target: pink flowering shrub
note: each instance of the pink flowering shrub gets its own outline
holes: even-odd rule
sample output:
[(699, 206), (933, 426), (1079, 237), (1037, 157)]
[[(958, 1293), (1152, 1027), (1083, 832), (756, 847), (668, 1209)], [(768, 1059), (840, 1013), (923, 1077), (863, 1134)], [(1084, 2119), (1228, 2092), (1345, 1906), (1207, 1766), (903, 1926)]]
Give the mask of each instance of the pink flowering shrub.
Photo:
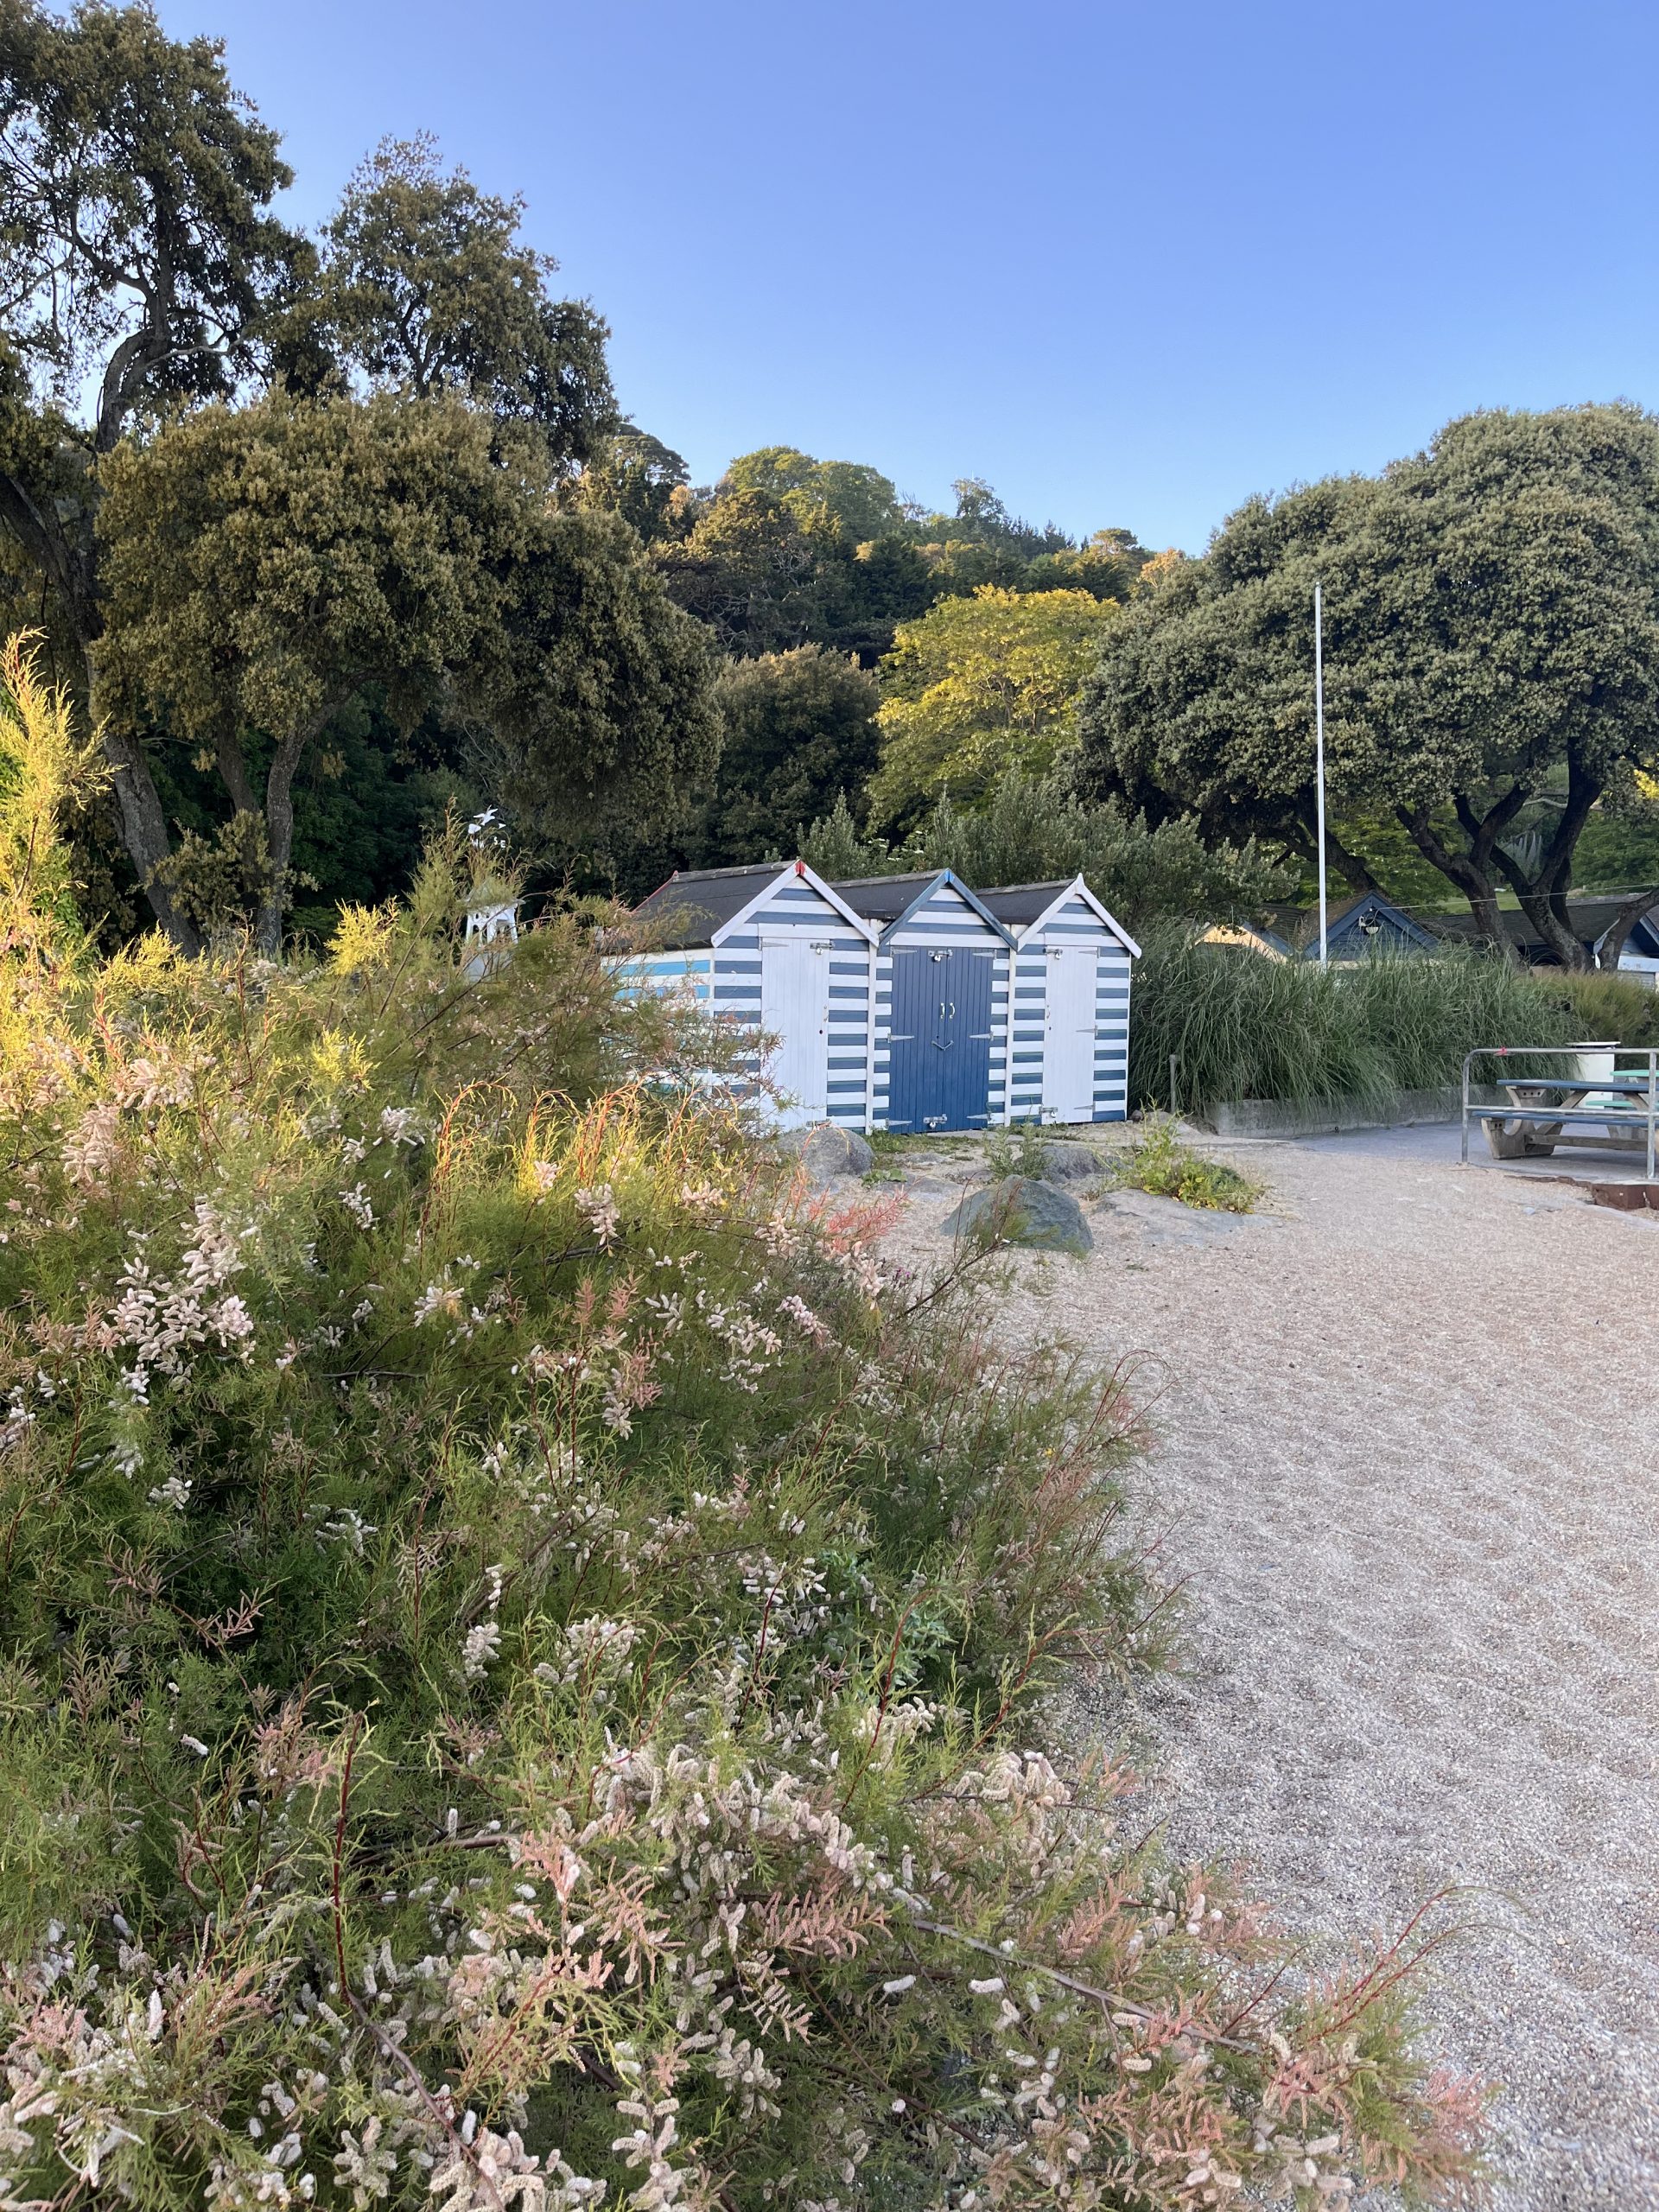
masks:
[(685, 1104), (656, 1014), (618, 1002), (588, 938), (571, 924), (532, 935), (505, 972), (467, 981), (432, 873), (407, 912), (350, 917), (324, 965), (181, 964), (154, 946), (101, 966), (13, 931), (0, 1052), (0, 2206), (588, 2208), (1190, 2207), (1273, 2197), (1327, 2204), (1369, 2176), (1450, 2202), (1474, 2186), (1475, 2095), (1414, 2061), (1400, 2010), (1409, 1943), (1325, 1986), (1298, 1988), (1252, 1905), (1118, 1828), (1114, 1772), (1071, 1772), (1045, 1737), (1038, 1694), (1067, 1664), (1135, 1664), (1160, 1610), (1114, 1532), (1130, 1409), (1050, 1353), (998, 1365), (979, 1337), (974, 1285), (890, 1279), (878, 1258), (879, 1207), (816, 1210), (729, 1118)]

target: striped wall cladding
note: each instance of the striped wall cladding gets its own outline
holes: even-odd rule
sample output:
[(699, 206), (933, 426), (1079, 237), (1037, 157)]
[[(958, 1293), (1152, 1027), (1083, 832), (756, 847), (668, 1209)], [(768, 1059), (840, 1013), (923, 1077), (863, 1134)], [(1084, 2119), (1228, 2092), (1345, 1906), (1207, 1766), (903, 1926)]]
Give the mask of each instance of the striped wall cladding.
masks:
[(992, 954), (991, 1029), (988, 1092), (984, 1114), (973, 1116), (976, 1126), (995, 1126), (1007, 1119), (1008, 1047), (1007, 1014), (1011, 949), (1006, 936), (988, 922), (950, 883), (941, 881), (914, 912), (884, 932), (877, 961), (874, 1075), (869, 1125), (877, 1130), (887, 1128), (891, 1054), (888, 1039), (893, 1002), (893, 964), (895, 953), (916, 950), (961, 949)]
[(763, 906), (723, 936), (713, 952), (712, 1005), (715, 1014), (753, 1027), (760, 1023), (762, 936), (798, 929), (828, 948), (830, 1017), (826, 1115), (831, 1122), (861, 1129), (866, 1127), (870, 1037), (870, 944), (809, 883), (785, 879)]
[[(1117, 1121), (1126, 1117), (1131, 961), (1138, 948), (1077, 880), (973, 893), (948, 874), (827, 886), (798, 863), (677, 876), (638, 911), (669, 939), (664, 949), (624, 957), (618, 963), (625, 990), (673, 991), (742, 1032), (760, 1027), (769, 991), (810, 944), (816, 991), (825, 982), (817, 958), (827, 963), (828, 1025), (821, 1030), (823, 996), (803, 1033), (824, 1039), (812, 1066), (823, 1073), (823, 1112), (842, 1126), (885, 1130), (916, 1110), (912, 1009), (899, 1045), (899, 1096), (893, 1089), (895, 965), (904, 956), (947, 950), (983, 954), (989, 977), (988, 1052), (977, 1014), (980, 1054), (965, 1114), (945, 1126), (983, 1127), (1018, 1122)], [(911, 959), (899, 971), (911, 994), (918, 971)]]
[(1130, 992), (1130, 956), (1120, 937), (1106, 925), (1084, 899), (1074, 893), (1019, 939), (1009, 1041), (1012, 1071), (1008, 1117), (1013, 1122), (1043, 1120), (1043, 1080), (1050, 948), (1092, 945), (1096, 954), (1096, 1013), (1092, 1120), (1098, 1123), (1125, 1119), (1127, 1112), (1127, 1070)]
[[(868, 1127), (868, 1075), (872, 1036), (872, 943), (869, 936), (804, 877), (781, 867), (750, 909), (702, 931), (704, 942), (625, 958), (617, 964), (625, 995), (645, 989), (684, 995), (695, 1006), (741, 1029), (758, 1028), (761, 1021), (763, 944), (795, 932), (823, 950), (830, 969), (826, 1117), (858, 1130)], [(735, 1094), (745, 1095), (741, 1074), (758, 1068), (758, 1055), (747, 1055), (738, 1061)]]

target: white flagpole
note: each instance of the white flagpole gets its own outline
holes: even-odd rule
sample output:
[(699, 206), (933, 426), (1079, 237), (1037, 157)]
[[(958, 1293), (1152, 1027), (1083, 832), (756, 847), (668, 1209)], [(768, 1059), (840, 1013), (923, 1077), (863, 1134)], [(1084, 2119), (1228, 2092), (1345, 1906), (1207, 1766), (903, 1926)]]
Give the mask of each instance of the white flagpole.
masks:
[(1316, 701), (1316, 785), (1319, 935), (1319, 959), (1322, 966), (1328, 964), (1323, 667), (1322, 651), (1322, 601), (1320, 582), (1316, 581), (1314, 592)]

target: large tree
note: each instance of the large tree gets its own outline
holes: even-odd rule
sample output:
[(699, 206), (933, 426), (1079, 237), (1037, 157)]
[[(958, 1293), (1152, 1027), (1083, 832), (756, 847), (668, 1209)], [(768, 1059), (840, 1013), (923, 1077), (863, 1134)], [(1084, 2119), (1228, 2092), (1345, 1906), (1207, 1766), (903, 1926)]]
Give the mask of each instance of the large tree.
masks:
[[(390, 456), (394, 418), (403, 515), (425, 518), (435, 564), (487, 562), (467, 499), (452, 513), (454, 407), (474, 416), (497, 493), (532, 512), (618, 428), (598, 315), (549, 289), (554, 264), (519, 238), (520, 207), (439, 168), (430, 141), (387, 142), (353, 178), (317, 253), (269, 213), (272, 195), (291, 181), (275, 138), (228, 83), (217, 43), (168, 39), (148, 6), (81, 5), (62, 20), (29, 0), (0, 0), (0, 530), (47, 594), (46, 622), (79, 656), (111, 766), (126, 853), (159, 920), (187, 950), (197, 940), (169, 866), (175, 831), (153, 772), (156, 702), (181, 716), (172, 734), (203, 738), (196, 698), (205, 683), (264, 690), (252, 720), (218, 719), (209, 737), (238, 817), (249, 816), (251, 784), (233, 766), (246, 731), (259, 760), (274, 884), (282, 880), (291, 830), (291, 770), (376, 625), (407, 633), (379, 655), (394, 696), (429, 677), (429, 647), (450, 619), (443, 595), (368, 596), (348, 651), (338, 632), (340, 579), (359, 569), (374, 531), (332, 506), (362, 463), (364, 488)], [(203, 553), (182, 546), (194, 515), (223, 556), (217, 578), (219, 645), (186, 680), (187, 640), (159, 639), (152, 613), (173, 588), (180, 607), (204, 585)], [(314, 567), (327, 582), (311, 613), (313, 655), (248, 642), (289, 617), (292, 597), (272, 588), (271, 517), (290, 501), (294, 578)], [(164, 544), (177, 556), (174, 574), (139, 590), (134, 563)], [(215, 505), (235, 483), (248, 491), (245, 543)], [(280, 712), (270, 695), (277, 667), (302, 668)], [(238, 429), (232, 416), (264, 389), (265, 413)], [(99, 510), (118, 481), (123, 511), (107, 529)], [(377, 404), (436, 409), (428, 427)], [(207, 464), (194, 493), (181, 474), (194, 455)], [(126, 549), (118, 589), (101, 564)], [(156, 655), (146, 683), (134, 675), (140, 649)], [(337, 560), (327, 539), (331, 512), (342, 532)], [(206, 406), (213, 419), (197, 436), (191, 416)], [(315, 404), (283, 412), (281, 394)], [(130, 616), (130, 640), (110, 634)]]
[(1099, 644), (1120, 616), (1117, 606), (1079, 589), (1020, 594), (987, 585), (967, 598), (943, 598), (921, 620), (899, 626), (893, 651), (883, 663), (882, 757), (869, 793), (874, 819), (906, 824), (920, 806), (945, 792), (970, 801), (1012, 771), (1040, 777), (1075, 746), (1077, 699)]
[[(57, 616), (88, 661), (105, 625), (95, 525), (101, 463), (134, 425), (166, 405), (225, 394), (259, 366), (262, 336), (310, 270), (311, 249), (269, 213), (274, 194), (292, 181), (272, 132), (228, 83), (217, 41), (168, 39), (148, 8), (81, 3), (66, 21), (25, 0), (0, 0), (0, 523), (57, 601)], [(137, 731), (114, 716), (103, 728), (125, 845), (160, 919), (186, 942), (191, 935), (153, 871), (168, 852), (168, 830)]]
[(564, 495), (572, 505), (620, 515), (645, 543), (680, 536), (682, 518), (690, 505), (689, 471), (683, 457), (653, 435), (626, 423), (600, 442)]
[(770, 446), (738, 457), (730, 463), (720, 487), (722, 492), (762, 491), (781, 499), (809, 530), (827, 519), (841, 539), (849, 546), (890, 533), (899, 527), (906, 518), (893, 482), (869, 465), (837, 461), (822, 461), (793, 448)]
[(582, 463), (620, 427), (605, 353), (607, 327), (586, 302), (554, 297), (547, 285), (558, 264), (518, 236), (525, 203), (484, 194), (462, 168), (444, 172), (429, 135), (406, 141), (387, 139), (354, 174), (325, 233), (326, 253), (314, 316), (334, 358), (359, 368), (374, 385), (425, 398), (448, 393), (463, 396), (499, 423), (533, 426), (556, 473)]
[[(1355, 809), (1386, 807), (1425, 859), (1465, 897), (1484, 935), (1502, 946), (1498, 893), (1506, 886), (1563, 966), (1585, 964), (1566, 906), (1577, 844), (1594, 806), (1659, 759), (1659, 421), (1627, 404), (1468, 416), (1447, 425), (1428, 449), (1371, 479), (1334, 480), (1240, 509), (1200, 561), (1170, 564), (1106, 639), (1080, 718), (1089, 787), (1157, 813), (1194, 811), (1211, 834), (1270, 833), (1311, 854), (1314, 820), (1313, 585), (1325, 587), (1327, 760), (1333, 801)], [(1358, 885), (1369, 879), (1362, 859), (1337, 843), (1333, 855)]]
[(715, 659), (706, 632), (671, 601), (630, 527), (613, 514), (543, 509), (507, 571), (501, 618), (467, 677), (463, 696), (474, 717), (480, 770), (507, 810), (516, 833), (542, 863), (601, 874), (638, 842), (664, 836), (683, 823), (694, 790), (712, 774), (719, 752), (721, 723), (713, 683)]
[(712, 766), (715, 727), (706, 648), (691, 624), (668, 602), (630, 530), (613, 517), (556, 512), (542, 489), (498, 464), (490, 417), (454, 397), (296, 397), (280, 391), (245, 407), (212, 406), (110, 457), (101, 524), (111, 620), (98, 658), (106, 694), (132, 725), (149, 723), (211, 753), (234, 812), (225, 839), (264, 871), (257, 927), (265, 950), (277, 950), (293, 848), (295, 778), (304, 756), (356, 695), (370, 685), (404, 729), (440, 702), (472, 715), (524, 830), (539, 839), (595, 834), (623, 809), (639, 820), (674, 817), (690, 780)]
[(726, 492), (708, 504), (683, 542), (660, 544), (652, 550), (667, 588), (677, 603), (710, 627), (722, 646), (737, 652), (769, 652), (842, 637), (853, 614), (851, 558), (832, 519), (823, 514), (802, 516), (781, 495), (764, 488), (744, 487)]
[(257, 924), (266, 950), (276, 951), (292, 846), (294, 779), (303, 754), (364, 683), (380, 685), (398, 719), (411, 723), (468, 663), (498, 615), (503, 574), (524, 531), (524, 503), (513, 481), (491, 461), (488, 420), (454, 400), (295, 398), (280, 391), (250, 406), (203, 408), (146, 443), (125, 443), (107, 459), (99, 524), (110, 623), (97, 653), (102, 694), (126, 727), (161, 729), (211, 753), (236, 816), (261, 816), (270, 869)]
[(691, 840), (697, 865), (735, 864), (771, 855), (791, 855), (805, 827), (830, 811), (842, 791), (859, 798), (875, 765), (879, 741), (875, 716), (880, 696), (875, 677), (847, 657), (810, 645), (785, 652), (729, 661), (721, 672), (716, 690), (723, 723), (722, 745), (714, 790), (702, 808)]

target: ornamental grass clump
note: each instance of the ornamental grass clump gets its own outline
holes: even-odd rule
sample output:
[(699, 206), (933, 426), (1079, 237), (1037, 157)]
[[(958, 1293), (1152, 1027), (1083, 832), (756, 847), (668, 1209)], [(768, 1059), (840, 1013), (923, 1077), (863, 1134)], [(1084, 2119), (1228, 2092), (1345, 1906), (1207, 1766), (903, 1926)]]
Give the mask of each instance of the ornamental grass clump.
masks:
[(1112, 1770), (1075, 1771), (1045, 1735), (1041, 1695), (1068, 1667), (1134, 1665), (1161, 1613), (1116, 1522), (1130, 1408), (1055, 1353), (994, 1357), (966, 1274), (911, 1282), (877, 1256), (890, 1202), (815, 1200), (683, 1081), (721, 1043), (616, 992), (586, 930), (554, 924), (479, 976), (455, 941), (455, 856), (437, 851), (407, 908), (348, 916), (326, 963), (283, 969), (240, 953), (188, 964), (154, 942), (105, 963), (14, 929), (0, 1049), (0, 2203), (232, 2208), (838, 2208), (1227, 2204), (1248, 2189), (1325, 2203), (1364, 2174), (1455, 2202), (1476, 2174), (1474, 2093), (1418, 2065), (1402, 2027), (1409, 1936), (1351, 1975), (1299, 1989), (1255, 1908), (1117, 1826)]
[[(1129, 1052), (1131, 1102), (1200, 1113), (1223, 1102), (1267, 1098), (1313, 1109), (1339, 1099), (1385, 1114), (1402, 1091), (1454, 1089), (1460, 1084), (1464, 1056), (1478, 1046), (1554, 1045), (1586, 1037), (1585, 1016), (1573, 1004), (1573, 979), (1540, 977), (1483, 951), (1448, 949), (1433, 956), (1381, 954), (1348, 967), (1322, 968), (1315, 960), (1274, 958), (1244, 947), (1203, 942), (1188, 926), (1167, 925), (1151, 931), (1135, 972)], [(1474, 1080), (1487, 1080), (1491, 1064), (1476, 1065)], [(1540, 1059), (1541, 1075), (1560, 1064)]]

